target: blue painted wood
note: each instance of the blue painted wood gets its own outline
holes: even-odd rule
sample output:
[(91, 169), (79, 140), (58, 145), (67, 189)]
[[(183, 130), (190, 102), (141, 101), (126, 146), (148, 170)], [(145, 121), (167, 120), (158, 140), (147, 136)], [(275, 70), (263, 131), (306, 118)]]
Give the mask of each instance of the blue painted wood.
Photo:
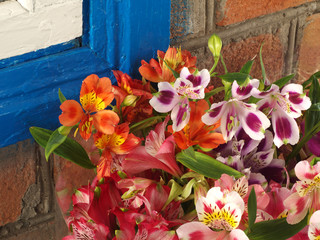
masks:
[(47, 48), (24, 54), (17, 56), (12, 57), (5, 59), (0, 60), (0, 69), (13, 66), (22, 63), (42, 57), (47, 56), (58, 53), (75, 48), (76, 48), (80, 47), (80, 43), (81, 43), (80, 39), (75, 39), (70, 41), (63, 43), (51, 46)]
[(110, 69), (119, 69), (132, 75), (136, 75), (141, 59), (148, 60), (153, 57), (158, 49), (166, 50), (169, 45), (170, 29), (170, 0), (153, 1), (145, 0), (84, 0), (84, 9), (88, 9), (86, 14), (84, 11), (84, 26), (83, 47), (70, 50), (0, 69), (0, 135), (1, 139), (0, 148), (31, 137), (28, 130), (30, 126), (38, 126), (53, 129), (59, 126), (58, 117), (60, 113), (58, 95), (59, 87), (68, 99), (78, 99), (82, 80), (88, 75), (94, 73), (114, 79)]

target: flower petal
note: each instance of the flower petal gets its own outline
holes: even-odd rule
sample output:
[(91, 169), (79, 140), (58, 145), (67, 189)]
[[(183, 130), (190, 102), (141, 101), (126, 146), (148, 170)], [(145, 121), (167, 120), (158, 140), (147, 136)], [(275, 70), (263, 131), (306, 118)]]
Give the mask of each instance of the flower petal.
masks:
[(166, 82), (162, 82), (158, 84), (159, 91), (157, 95), (153, 97), (150, 101), (150, 105), (157, 111), (162, 113), (166, 113), (172, 110), (177, 103), (179, 102), (180, 98), (170, 83)]
[(65, 100), (60, 106), (61, 111), (62, 109), (62, 113), (59, 117), (59, 120), (62, 125), (67, 126), (73, 126), (79, 122), (84, 114), (84, 113), (80, 105), (77, 101), (73, 100)]
[(273, 111), (272, 116), (272, 124), (274, 132), (274, 141), (275, 145), (279, 148), (280, 147), (284, 144), (290, 143), (291, 145), (295, 145), (299, 140), (299, 129), (297, 124), (295, 120), (287, 115), (281, 108), (277, 108)]
[(246, 109), (247, 108), (242, 108), (243, 110), (241, 114), (239, 114), (240, 116), (240, 121), (242, 126), (245, 131), (252, 139), (256, 140), (260, 140), (264, 138), (265, 136), (264, 134), (266, 129), (270, 126), (270, 122), (266, 115), (261, 112), (258, 110), (254, 111)]
[(171, 113), (171, 118), (173, 122), (172, 129), (176, 132), (181, 130), (186, 126), (189, 121), (190, 117), (190, 112), (189, 103), (187, 98), (184, 98), (174, 107)]
[(235, 229), (231, 231), (229, 235), (228, 240), (249, 240), (249, 239), (245, 233), (240, 229)]
[(251, 93), (252, 89), (260, 87), (259, 86), (259, 80), (257, 79), (253, 79), (245, 86), (239, 86), (237, 82), (238, 81), (234, 81), (232, 85), (231, 92), (232, 90), (232, 96), (237, 99), (240, 100), (242, 100), (247, 98), (251, 96)]
[(276, 94), (275, 93), (279, 92), (279, 87), (277, 85), (273, 84), (272, 84), (270, 89), (264, 92), (259, 91), (257, 88), (254, 88), (251, 93), (253, 97), (258, 98), (264, 98), (272, 94)]
[(241, 150), (241, 155), (245, 156), (246, 155), (251, 152), (258, 146), (260, 142), (259, 140), (255, 140), (250, 137), (246, 133), (242, 127), (240, 127), (237, 132), (236, 135), (237, 140), (243, 140), (244, 145), (243, 146)]
[(210, 240), (214, 239), (219, 240), (217, 239), (222, 240), (226, 234), (226, 232), (225, 231), (219, 232), (212, 231), (210, 228), (199, 222), (192, 222), (181, 225), (176, 231), (179, 238), (179, 239), (188, 240)]
[(306, 215), (309, 209), (311, 203), (311, 199), (307, 196), (301, 198), (297, 192), (295, 192), (285, 199), (284, 204), (285, 208), (289, 210), (289, 212), (287, 218), (287, 222), (290, 224), (295, 224), (301, 221)]
[(319, 210), (315, 212), (314, 212), (311, 217), (310, 219), (310, 223), (308, 231), (308, 236), (310, 240), (316, 240), (320, 238), (320, 210)]
[(224, 112), (224, 107), (227, 102), (226, 101), (222, 101), (222, 102), (212, 104), (209, 111), (205, 114), (202, 117), (202, 122), (206, 124), (207, 125), (212, 125), (217, 122), (221, 117), (221, 116)]
[(119, 122), (120, 121), (119, 117), (114, 111), (110, 110), (102, 110), (93, 115), (93, 123), (96, 129), (101, 132), (105, 134), (111, 134), (114, 132), (115, 128), (115, 127)]

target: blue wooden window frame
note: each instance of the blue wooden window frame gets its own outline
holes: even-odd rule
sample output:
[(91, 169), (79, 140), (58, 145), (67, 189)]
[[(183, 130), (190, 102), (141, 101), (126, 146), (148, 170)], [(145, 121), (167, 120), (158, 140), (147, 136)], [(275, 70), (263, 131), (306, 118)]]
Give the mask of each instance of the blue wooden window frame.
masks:
[[(0, 148), (30, 138), (29, 126), (37, 126), (54, 129), (59, 126), (58, 117), (60, 113), (58, 95), (59, 87), (66, 97), (72, 99), (78, 99), (82, 80), (87, 76), (94, 73), (100, 76), (110, 77), (114, 81), (111, 70), (118, 69), (131, 75), (135, 75), (142, 59), (148, 60), (156, 55), (156, 50), (166, 50), (169, 45), (170, 37), (170, 0), (83, 0), (83, 35), (80, 43), (76, 40), (46, 49), (16, 57), (11, 58), (0, 61), (0, 135), (1, 139)], [(45, 55), (48, 51), (51, 55)]]

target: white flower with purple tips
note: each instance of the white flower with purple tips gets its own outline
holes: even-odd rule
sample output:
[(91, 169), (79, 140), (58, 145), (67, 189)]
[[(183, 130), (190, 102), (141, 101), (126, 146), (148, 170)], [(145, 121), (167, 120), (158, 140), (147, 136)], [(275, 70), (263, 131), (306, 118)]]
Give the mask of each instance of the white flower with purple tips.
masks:
[(301, 85), (297, 84), (287, 84), (280, 92), (278, 85), (272, 85), (270, 89), (265, 92), (261, 92), (257, 89), (252, 89), (252, 95), (257, 98), (264, 98), (257, 103), (258, 109), (262, 111), (271, 116), (274, 133), (274, 142), (277, 147), (279, 147), (285, 144), (289, 143), (293, 145), (299, 141), (299, 129), (297, 124), (294, 118), (297, 118), (301, 116), (301, 110), (307, 110), (311, 106), (311, 102), (309, 98), (303, 93), (303, 89)]
[(209, 71), (205, 69), (199, 72), (194, 75), (189, 72), (188, 68), (184, 67), (180, 73), (180, 77), (175, 81), (174, 86), (167, 82), (160, 82), (158, 85), (159, 92), (155, 94), (155, 95), (150, 101), (151, 106), (157, 111), (162, 113), (171, 112), (171, 118), (173, 122), (172, 127), (174, 131), (179, 131), (183, 129), (189, 121), (190, 115), (189, 99), (203, 99), (205, 95), (204, 91), (206, 87), (210, 81), (210, 75)]

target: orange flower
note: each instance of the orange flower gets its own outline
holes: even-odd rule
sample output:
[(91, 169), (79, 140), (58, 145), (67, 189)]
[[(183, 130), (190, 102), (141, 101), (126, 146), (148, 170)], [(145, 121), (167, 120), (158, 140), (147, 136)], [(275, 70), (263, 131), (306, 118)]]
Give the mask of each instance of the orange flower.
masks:
[(150, 83), (144, 83), (140, 80), (134, 79), (134, 80), (127, 74), (125, 74), (120, 71), (112, 71), (117, 80), (118, 86), (114, 86), (115, 91), (116, 105), (119, 110), (122, 103), (122, 114), (123, 120), (129, 122), (129, 123), (134, 122), (138, 122), (144, 119), (148, 118), (152, 116), (153, 109), (149, 103), (149, 101), (152, 97), (150, 89)]
[(111, 82), (109, 78), (100, 78), (96, 75), (92, 74), (83, 81), (80, 93), (80, 99), (81, 105), (74, 100), (67, 100), (62, 103), (60, 107), (62, 113), (59, 117), (60, 123), (65, 126), (75, 126), (80, 120), (79, 128), (79, 132), (83, 139), (87, 140), (90, 138), (92, 131), (92, 125), (99, 131), (105, 134), (112, 134), (114, 131), (114, 127), (119, 123), (119, 118), (117, 114), (110, 110), (104, 110), (112, 101), (114, 97), (112, 86)]
[(94, 134), (94, 138), (95, 144), (97, 148), (103, 150), (102, 157), (101, 155), (100, 161), (97, 167), (97, 175), (99, 179), (103, 177), (110, 176), (110, 170), (112, 161), (112, 157), (111, 153), (121, 155), (128, 154), (131, 150), (139, 145), (141, 141), (141, 139), (135, 136), (131, 132), (129, 135), (129, 127), (128, 123), (124, 123), (115, 127), (115, 131), (111, 134), (104, 134), (100, 132)]
[(142, 66), (139, 69), (140, 74), (146, 79), (153, 82), (174, 82), (175, 79), (171, 71), (164, 62), (165, 61), (168, 65), (171, 68), (177, 72), (180, 73), (183, 67), (189, 68), (190, 73), (193, 73), (195, 70), (196, 57), (192, 57), (190, 52), (185, 50), (186, 51), (181, 51), (181, 49), (177, 49), (175, 48), (169, 47), (166, 53), (162, 52), (163, 51), (158, 51), (159, 62), (154, 59), (150, 59), (150, 64), (143, 60), (141, 62)]
[[(174, 140), (180, 149), (186, 149), (191, 146), (195, 145), (199, 145), (200, 147), (208, 149), (212, 149), (217, 147), (221, 144), (225, 143), (221, 133), (217, 133), (212, 131), (220, 126), (220, 122), (210, 126), (205, 125), (202, 121), (201, 118), (209, 108), (208, 104), (205, 100), (201, 100), (197, 102), (189, 102), (191, 108), (190, 119), (188, 124), (181, 131), (173, 133)], [(173, 132), (172, 125), (168, 127), (169, 132)]]

